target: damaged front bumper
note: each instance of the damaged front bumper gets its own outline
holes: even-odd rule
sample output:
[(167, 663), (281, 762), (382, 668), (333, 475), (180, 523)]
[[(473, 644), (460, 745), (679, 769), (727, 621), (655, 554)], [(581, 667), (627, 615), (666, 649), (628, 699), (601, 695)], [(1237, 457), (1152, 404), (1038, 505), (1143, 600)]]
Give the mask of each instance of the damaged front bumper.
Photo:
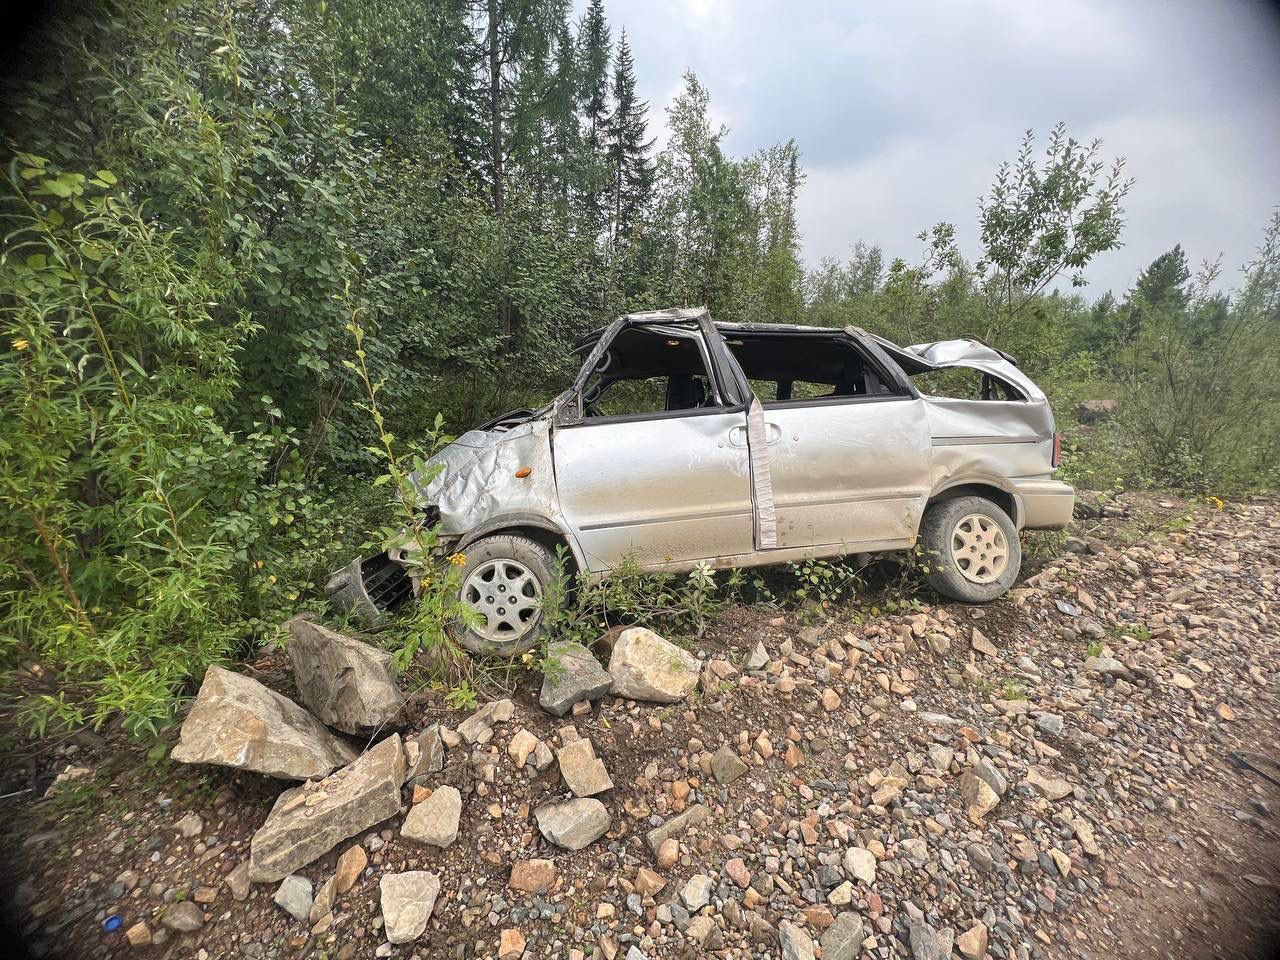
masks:
[[(424, 565), (417, 544), (403, 530), (401, 539), (385, 551), (363, 559), (358, 559), (331, 575), (324, 588), (329, 599), (336, 608), (353, 616), (363, 627), (374, 627), (384, 622), (386, 615), (394, 611), (408, 600), (421, 594), (421, 578), (417, 571)], [(440, 538), (427, 562), (436, 562), (446, 555), (458, 538)]]
[(371, 627), (381, 623), (386, 612), (393, 610), (414, 594), (413, 580), (408, 570), (385, 551), (367, 558), (357, 559), (332, 575), (325, 586), (325, 593), (336, 608), (352, 615), (362, 626)]

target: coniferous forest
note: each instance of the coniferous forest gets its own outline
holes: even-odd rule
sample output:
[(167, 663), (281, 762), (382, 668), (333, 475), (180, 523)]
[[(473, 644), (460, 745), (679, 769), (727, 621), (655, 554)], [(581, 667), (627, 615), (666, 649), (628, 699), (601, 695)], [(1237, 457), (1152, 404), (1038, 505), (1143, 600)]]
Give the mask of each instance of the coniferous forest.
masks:
[[(25, 678), (20, 720), (30, 726), (121, 717), (134, 733), (156, 729), (191, 676), (274, 638), (282, 619), (320, 601), (324, 577), (381, 536), (396, 484), (379, 482), (436, 442), (506, 410), (543, 403), (569, 382), (580, 361), (573, 348), (586, 333), (628, 310), (706, 304), (718, 320), (860, 326), (905, 344), (974, 334), (1012, 354), (1050, 395), (1068, 442), (1064, 479), (1096, 491), (1152, 486), (1223, 498), (1276, 487), (1280, 472), (1280, 214), (1257, 209), (1258, 253), (1248, 264), (1192, 263), (1179, 245), (1157, 256), (1124, 293), (1095, 295), (1083, 281), (1091, 259), (1123, 243), (1129, 174), (1103, 143), (1078, 142), (1063, 126), (1014, 142), (975, 209), (981, 250), (961, 252), (952, 224), (922, 224), (918, 256), (892, 260), (851, 224), (848, 260), (805, 266), (794, 208), (804, 184), (803, 143), (786, 141), (733, 157), (709, 108), (713, 95), (691, 71), (670, 104), (641, 101), (626, 29), (596, 0), (578, 17), (566, 0), (104, 0), (64, 4), (13, 65), (0, 101), (4, 154), (0, 275), (0, 656)], [(1077, 427), (1077, 404), (1109, 400), (1105, 421)]]

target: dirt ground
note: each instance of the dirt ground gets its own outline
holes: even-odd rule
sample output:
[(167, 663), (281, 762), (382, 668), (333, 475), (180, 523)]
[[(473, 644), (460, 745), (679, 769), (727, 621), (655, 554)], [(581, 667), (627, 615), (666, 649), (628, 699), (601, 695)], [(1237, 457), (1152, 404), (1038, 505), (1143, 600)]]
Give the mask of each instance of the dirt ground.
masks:
[[(411, 950), (419, 957), (494, 956), (498, 928), (520, 928), (528, 937), (527, 956), (569, 956), (572, 948), (620, 960), (632, 943), (642, 956), (778, 956), (779, 946), (723, 901), (714, 937), (697, 945), (650, 904), (628, 922), (623, 904), (645, 854), (640, 838), (650, 822), (681, 810), (679, 783), (713, 808), (717, 825), (687, 842), (659, 905), (696, 873), (715, 873), (732, 846), (755, 873), (789, 877), (781, 892), (771, 884), (757, 909), (770, 928), (787, 915), (819, 934), (829, 920), (803, 894), (819, 859), (802, 824), (839, 816), (888, 849), (879, 889), (854, 900), (873, 938), (863, 958), (913, 957), (904, 924), (917, 913), (960, 932), (982, 915), (992, 920), (991, 958), (1260, 958), (1276, 955), (1280, 937), (1280, 787), (1230, 761), (1233, 750), (1280, 757), (1280, 640), (1259, 632), (1279, 624), (1280, 505), (1257, 503), (1218, 511), (1172, 499), (1130, 496), (1107, 517), (1079, 523), (1071, 553), (1030, 557), (1028, 591), (980, 609), (925, 601), (885, 614), (886, 594), (871, 594), (816, 625), (777, 609), (733, 608), (719, 619), (701, 649), (736, 664), (761, 640), (781, 666), (710, 692), (695, 705), (660, 707), (606, 699), (576, 727), (592, 739), (612, 778), (613, 825), (606, 840), (576, 853), (554, 852), (562, 885), (529, 905), (503, 893), (514, 858), (549, 855), (532, 825), (531, 807), (562, 792), (556, 772), (532, 777), (505, 770), (489, 781), (471, 763), (451, 760), (442, 777), (468, 796), (460, 842), (427, 857), (399, 836), (396, 820), (367, 831), (370, 873), (347, 897), (332, 931), (314, 935), (271, 903), (274, 884), (235, 901), (224, 886), (283, 783), (222, 768), (184, 766), (110, 731), (19, 742), (0, 773), (10, 923), (33, 957), (365, 957), (381, 945), (377, 871), (429, 866), (446, 884), (432, 927)], [(947, 828), (959, 794), (950, 777), (922, 778), (882, 826), (867, 817), (867, 774), (947, 742), (959, 749), (976, 743), (1011, 773), (1035, 759), (1056, 764), (1080, 784), (1072, 810), (1093, 817), (1106, 854), (1087, 857), (1059, 827), (1063, 812), (1027, 788), (1009, 789), (992, 825)], [(1128, 637), (1134, 683), (1101, 685), (1076, 671), (1090, 641), (1110, 644), (1135, 611), (1155, 632), (1146, 645)], [(536, 679), (522, 675), (511, 694), (519, 726), (550, 743), (565, 722), (538, 709)], [(712, 784), (698, 760), (721, 743), (741, 743), (752, 771), (730, 791)], [(172, 935), (154, 922), (166, 906), (189, 898), (202, 905), (206, 921), (195, 934)], [(986, 880), (957, 860), (964, 840), (990, 843), (1013, 868)], [(285, 658), (273, 652), (238, 668), (287, 695), (294, 693)], [(1084, 594), (1125, 613), (1097, 612), (1106, 634), (1089, 634), (1086, 616), (1062, 615), (1053, 603)], [(1050, 748), (1029, 722), (1040, 711), (1057, 711), (1083, 734)], [(1009, 852), (1028, 837), (1041, 853), (1066, 848), (1072, 872), (1059, 876)], [(803, 751), (798, 766), (750, 754), (748, 741), (760, 730)], [(929, 712), (981, 718), (980, 741), (927, 729)], [(416, 698), (407, 728), (465, 718), (426, 693)], [(956, 637), (933, 655), (911, 635), (912, 617), (926, 616)], [(826, 669), (829, 642), (844, 650), (855, 639), (870, 651), (862, 665)], [(161, 942), (132, 948), (110, 922), (116, 916), (122, 929), (145, 920)], [(901, 851), (916, 832), (931, 844), (927, 865), (913, 871)], [(301, 872), (317, 885), (330, 875), (345, 843)], [(966, 638), (976, 627), (1001, 650), (998, 658), (975, 657)], [(1141, 678), (1192, 670), (1199, 663), (1194, 691)], [(827, 683), (844, 699), (845, 714), (826, 715), (814, 703)], [(200, 834), (182, 838), (174, 825), (192, 811), (204, 820)], [(52, 778), (71, 765), (86, 774), (44, 795)], [(1216, 598), (1195, 590), (1209, 578), (1231, 588)], [(985, 674), (977, 684), (957, 682), (966, 665)], [(1097, 701), (1072, 702), (1092, 681)]]

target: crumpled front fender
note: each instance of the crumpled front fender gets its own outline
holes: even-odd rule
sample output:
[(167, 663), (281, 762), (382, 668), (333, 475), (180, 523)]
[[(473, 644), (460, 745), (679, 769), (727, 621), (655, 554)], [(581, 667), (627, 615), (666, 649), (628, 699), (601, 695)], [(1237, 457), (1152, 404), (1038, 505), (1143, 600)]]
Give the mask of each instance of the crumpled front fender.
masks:
[(443, 449), (427, 463), (429, 477), (416, 474), (411, 478), (420, 492), (424, 508), (438, 511), (441, 536), (462, 537), (500, 517), (515, 514), (525, 514), (543, 518), (557, 529), (563, 529), (558, 507), (550, 444), (550, 423), (545, 420), (534, 420), (505, 431), (471, 430)]

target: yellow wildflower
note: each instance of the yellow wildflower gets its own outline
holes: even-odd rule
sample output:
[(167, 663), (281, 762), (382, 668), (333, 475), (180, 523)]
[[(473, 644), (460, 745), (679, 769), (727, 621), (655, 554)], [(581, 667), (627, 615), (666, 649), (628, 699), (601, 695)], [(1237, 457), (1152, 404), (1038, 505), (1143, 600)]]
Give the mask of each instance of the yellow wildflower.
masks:
[(22, 338), (14, 340), (11, 345), (15, 351), (26, 351), (30, 346), (30, 342)]
[(467, 559), (464, 554), (455, 552), (449, 556), (448, 561), (452, 565), (461, 567), (466, 565)]

